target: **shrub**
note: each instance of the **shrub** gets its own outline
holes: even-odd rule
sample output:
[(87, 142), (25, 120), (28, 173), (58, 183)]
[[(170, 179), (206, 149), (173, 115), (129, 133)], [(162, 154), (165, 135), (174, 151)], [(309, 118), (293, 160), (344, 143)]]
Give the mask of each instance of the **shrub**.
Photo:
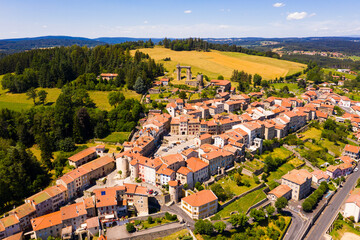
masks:
[(135, 224), (129, 223), (127, 223), (126, 226), (126, 230), (130, 233), (131, 233), (136, 231), (136, 229), (134, 225)]
[(148, 223), (151, 224), (154, 222), (152, 217), (150, 215), (147, 220)]
[(210, 221), (206, 220), (199, 219), (195, 224), (195, 229), (199, 234), (203, 234), (210, 235), (213, 233), (214, 227)]

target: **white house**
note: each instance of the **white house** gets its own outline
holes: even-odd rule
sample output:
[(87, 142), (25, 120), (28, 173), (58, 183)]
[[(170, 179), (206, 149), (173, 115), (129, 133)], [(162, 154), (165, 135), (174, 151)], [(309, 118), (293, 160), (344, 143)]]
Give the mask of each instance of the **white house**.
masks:
[(360, 213), (360, 194), (358, 193), (354, 193), (349, 196), (345, 203), (344, 214), (344, 216), (348, 218), (348, 217), (353, 216), (356, 223), (357, 222), (359, 221)]

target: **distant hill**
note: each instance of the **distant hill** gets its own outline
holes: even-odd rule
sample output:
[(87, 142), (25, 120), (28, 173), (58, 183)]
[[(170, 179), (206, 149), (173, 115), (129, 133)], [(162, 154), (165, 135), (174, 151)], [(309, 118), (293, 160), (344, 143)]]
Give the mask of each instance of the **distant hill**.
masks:
[[(101, 42), (103, 42), (109, 44), (115, 44), (127, 42), (132, 41), (146, 41), (150, 38), (138, 38), (120, 37), (103, 37), (94, 39), (92, 39)], [(151, 38), (152, 41), (156, 44), (160, 42), (164, 38)]]
[[(203, 38), (203, 40), (214, 43), (226, 44), (233, 45), (233, 44), (260, 51), (268, 51), (275, 48), (281, 48), (284, 50), (299, 50), (312, 51), (314, 50), (321, 51), (340, 52), (348, 54), (360, 56), (360, 37), (356, 36), (350, 37), (317, 37), (295, 38), (259, 38), (255, 37), (237, 38)], [(64, 36), (41, 36), (43, 37), (28, 38), (8, 39), (0, 40), (0, 58), (3, 53), (11, 53), (40, 48), (46, 48), (60, 46), (70, 46), (76, 44), (82, 46), (86, 45), (90, 47), (106, 44), (112, 44), (123, 43), (129, 41), (146, 41), (149, 39), (147, 38), (115, 37), (103, 37), (92, 39), (88, 38)], [(152, 38), (152, 41), (156, 44), (162, 40), (162, 38)]]
[(106, 43), (86, 38), (75, 37), (63, 36), (45, 36), (43, 37), (30, 38), (8, 39), (0, 40), (0, 52), (7, 53), (12, 53), (29, 50), (33, 49), (44, 48), (63, 46), (79, 45), (82, 46), (86, 45), (91, 47), (104, 44)]

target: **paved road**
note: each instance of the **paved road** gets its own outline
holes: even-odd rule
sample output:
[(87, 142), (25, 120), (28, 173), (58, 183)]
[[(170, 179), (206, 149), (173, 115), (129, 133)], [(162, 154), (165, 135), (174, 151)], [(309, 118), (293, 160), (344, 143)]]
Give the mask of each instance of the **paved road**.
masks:
[(285, 235), (284, 240), (298, 240), (302, 237), (300, 235), (305, 231), (307, 224), (306, 224), (307, 222), (303, 219), (295, 212), (291, 210), (288, 209), (286, 210), (292, 218), (292, 222), (290, 226), (290, 227)]
[(166, 212), (166, 211), (171, 212), (183, 218), (187, 225), (188, 223), (189, 225), (189, 226), (193, 231), (194, 229), (195, 221), (180, 208), (178, 204), (174, 204), (170, 206), (163, 205), (162, 207), (161, 205), (161, 211)]
[(324, 239), (323, 235), (326, 231), (333, 219), (337, 214), (339, 210), (339, 209), (343, 202), (347, 197), (349, 193), (352, 189), (356, 183), (358, 178), (360, 177), (360, 171), (357, 171), (350, 175), (343, 187), (339, 190), (338, 191), (332, 199), (328, 206), (327, 206), (310, 231), (306, 238), (307, 239), (311, 240), (316, 239)]

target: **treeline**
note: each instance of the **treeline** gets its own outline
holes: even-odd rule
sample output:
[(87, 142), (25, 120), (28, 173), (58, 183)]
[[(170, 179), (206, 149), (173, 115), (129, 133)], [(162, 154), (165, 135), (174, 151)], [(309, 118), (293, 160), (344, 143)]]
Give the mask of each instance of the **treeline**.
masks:
[(320, 185), (318, 189), (317, 189), (307, 198), (305, 200), (302, 204), (302, 207), (305, 212), (311, 212), (315, 207), (316, 209), (317, 204), (321, 199), (328, 189), (328, 185), (324, 180)]
[[(30, 196), (48, 185), (50, 179), (45, 169), (40, 164), (30, 150), (26, 150), (25, 146), (21, 144), (14, 146), (14, 142), (9, 139), (0, 138), (0, 197), (0, 212), (3, 213), (5, 209), (3, 208), (6, 206), (8, 210), (15, 205), (19, 204), (23, 198)], [(0, 114), (2, 115), (7, 114), (6, 110), (2, 110)]]
[[(48, 107), (37, 107), (20, 113), (6, 109), (0, 109), (0, 151), (4, 145), (4, 152), (0, 152), (0, 193), (2, 197), (0, 203), (1, 208), (3, 201), (8, 202), (8, 198), (15, 201), (21, 200), (24, 194), (29, 194), (40, 188), (46, 187), (48, 178), (45, 174), (45, 169), (49, 171), (55, 169), (57, 177), (62, 175), (62, 171), (67, 161), (60, 157), (54, 159), (53, 152), (58, 151), (69, 152), (74, 151), (76, 143), (84, 143), (90, 139), (95, 138), (103, 138), (113, 131), (124, 132), (130, 132), (136, 125), (143, 112), (143, 108), (139, 101), (132, 99), (125, 99), (121, 95), (115, 102), (111, 101), (115, 107), (110, 111), (102, 111), (97, 108), (87, 92), (83, 88), (64, 87), (54, 106)], [(33, 146), (35, 143), (41, 151), (41, 163), (44, 169), (40, 169), (35, 158), (31, 153), (23, 149)], [(14, 178), (10, 181), (8, 178), (9, 174), (3, 174), (2, 169), (10, 171), (21, 172), (20, 176), (26, 175), (22, 179)], [(3, 189), (7, 190), (12, 189), (19, 192), (18, 195), (8, 195), (1, 192)], [(17, 148), (21, 155), (6, 149), (12, 149), (16, 146), (22, 146)], [(32, 191), (23, 191), (25, 187), (31, 187)], [(30, 186), (19, 186), (27, 179), (26, 184)], [(21, 184), (17, 187), (12, 187), (17, 184)], [(35, 169), (28, 172), (27, 169)], [(23, 165), (21, 157), (25, 162)]]
[[(133, 89), (137, 78), (141, 77), (146, 88), (150, 87), (153, 80), (158, 76), (163, 74), (164, 70), (162, 64), (158, 64), (146, 54), (140, 53), (138, 50), (133, 58), (130, 54), (130, 50), (145, 45), (141, 42), (139, 43), (127, 43), (112, 45), (105, 45), (92, 48), (75, 46), (48, 49), (34, 50), (14, 54), (6, 56), (0, 60), (0, 74), (6, 74), (3, 79), (2, 84), (4, 88), (8, 89), (12, 92), (24, 92), (31, 88), (42, 87), (46, 87), (51, 88), (56, 87), (60, 88), (79, 77), (78, 82), (84, 82), (84, 78), (94, 83), (87, 82), (87, 88), (92, 89), (111, 90), (115, 87), (120, 87), (126, 84), (129, 89)], [(95, 86), (98, 84), (96, 77), (101, 73), (117, 73), (118, 77), (114, 81), (108, 82), (103, 82), (104, 86), (108, 84), (112, 87)], [(146, 42), (149, 46), (153, 46), (153, 43)], [(89, 75), (82, 76), (85, 74), (95, 74)]]
[(271, 51), (262, 52), (241, 47), (241, 46), (208, 42), (199, 38), (178, 39), (172, 40), (165, 38), (164, 40), (159, 42), (159, 45), (163, 45), (166, 48), (177, 51), (189, 51), (193, 50), (200, 51), (210, 51), (211, 49), (215, 50), (232, 52), (236, 52), (243, 53), (251, 55), (263, 56), (275, 58), (281, 58), (278, 54)]
[(310, 61), (316, 62), (319, 66), (329, 68), (347, 68), (355, 70), (360, 70), (360, 61), (354, 61), (350, 59), (338, 59), (329, 57), (325, 57), (317, 55), (312, 56), (312, 55), (295, 54), (287, 55), (289, 54), (285, 54), (283, 55), (282, 55), (281, 59), (286, 60), (302, 63), (306, 64)]

